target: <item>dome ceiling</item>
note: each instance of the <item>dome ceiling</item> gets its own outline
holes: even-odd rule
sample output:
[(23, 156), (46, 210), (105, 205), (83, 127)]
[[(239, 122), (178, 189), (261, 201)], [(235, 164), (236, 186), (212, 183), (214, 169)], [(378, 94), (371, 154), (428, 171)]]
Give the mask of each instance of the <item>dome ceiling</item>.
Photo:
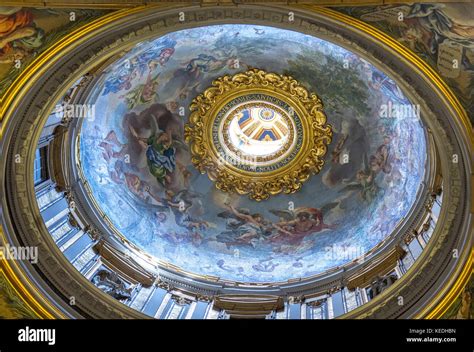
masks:
[[(321, 39), (288, 30), (250, 25), (218, 25), (178, 31), (138, 45), (107, 69), (96, 84), (88, 103), (95, 104), (95, 117), (83, 121), (80, 139), (81, 166), (96, 201), (114, 225), (126, 238), (157, 258), (194, 273), (247, 282), (279, 281), (313, 275), (361, 256), (390, 234), (409, 211), (424, 174), (426, 149), (424, 133), (416, 112), (394, 81), (357, 55)], [(190, 146), (185, 139), (185, 125), (189, 123), (191, 102), (217, 79), (225, 75), (231, 76), (254, 68), (293, 77), (311, 93), (316, 93), (323, 103), (332, 136), (321, 171), (305, 181), (300, 190), (290, 194), (279, 193), (259, 202), (249, 196), (220, 191), (210, 178), (196, 169)], [(272, 160), (291, 148), (298, 125), (288, 112), (277, 105), (258, 99), (237, 107), (224, 119), (229, 125), (218, 134), (225, 150)]]

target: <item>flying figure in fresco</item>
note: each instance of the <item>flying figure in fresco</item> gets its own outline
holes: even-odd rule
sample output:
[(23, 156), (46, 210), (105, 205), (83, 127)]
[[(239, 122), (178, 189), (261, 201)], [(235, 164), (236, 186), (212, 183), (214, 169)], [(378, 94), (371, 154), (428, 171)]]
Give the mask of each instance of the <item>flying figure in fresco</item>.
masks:
[[(152, 134), (147, 138), (140, 138), (134, 128), (130, 124), (129, 128), (131, 133), (138, 141), (145, 151), (150, 172), (160, 184), (164, 185), (168, 182), (170, 182), (170, 174), (175, 170), (176, 166), (175, 154), (176, 150), (173, 145), (172, 139), (167, 132), (160, 131), (156, 134)], [(120, 144), (114, 131), (111, 131), (103, 141), (98, 145), (104, 149), (103, 155), (104, 159), (108, 161), (112, 158), (118, 158), (126, 153), (127, 145)], [(120, 179), (118, 174), (114, 174), (110, 177), (117, 183), (123, 183)], [(114, 147), (121, 147), (120, 151), (114, 151)]]
[(359, 191), (360, 197), (365, 201), (369, 203), (375, 199), (379, 193), (381, 189), (375, 181), (375, 175), (372, 171), (368, 170), (359, 170), (356, 175), (356, 181), (349, 182), (343, 181), (345, 185), (338, 193), (343, 193), (347, 191)]
[[(132, 87), (132, 81), (137, 78), (142, 77), (148, 67), (149, 73), (149, 77), (147, 78), (147, 82), (150, 80), (153, 82), (157, 77), (156, 75), (152, 78), (152, 72), (156, 69), (158, 65), (163, 66), (169, 59), (175, 51), (174, 47), (176, 42), (172, 40), (168, 40), (164, 43), (158, 44), (152, 46), (145, 51), (134, 56), (130, 59), (122, 62), (109, 73), (108, 79), (104, 83), (104, 89), (102, 95), (107, 95), (110, 93), (117, 93), (123, 90), (130, 90)], [(147, 83), (144, 86), (147, 87)], [(148, 83), (149, 88), (150, 83)]]
[(371, 155), (369, 159), (369, 164), (370, 168), (373, 172), (377, 173), (381, 171), (386, 174), (388, 174), (392, 171), (392, 167), (391, 162), (392, 160), (390, 143), (391, 141), (390, 137), (385, 136), (382, 144), (376, 150), (375, 154)]
[(264, 219), (262, 215), (258, 213), (252, 214), (246, 209), (237, 209), (229, 204), (225, 204), (229, 210), (219, 213), (218, 217), (227, 219), (226, 230), (216, 236), (216, 241), (225, 243), (228, 249), (232, 246), (250, 246), (255, 247), (258, 241), (267, 237), (272, 234), (272, 228), (271, 223)]
[(343, 179), (354, 179), (363, 162), (365, 154), (370, 152), (369, 138), (364, 128), (357, 119), (350, 119), (346, 120), (342, 120), (337, 135), (338, 139), (331, 154), (331, 163), (328, 164), (329, 168), (323, 175), (322, 180), (325, 185), (330, 188), (334, 188), (339, 186)]
[(320, 232), (326, 229), (334, 229), (336, 225), (331, 225), (324, 223), (323, 216), (327, 212), (337, 206), (340, 202), (333, 202), (325, 205), (319, 209), (318, 208), (304, 207), (297, 208), (294, 210), (270, 210), (271, 213), (279, 217), (280, 221), (273, 224), (273, 227), (278, 230), (278, 233), (270, 237), (269, 241), (273, 243), (285, 243), (299, 246), (305, 237), (315, 233)]
[(379, 195), (382, 190), (376, 182), (376, 178), (379, 173), (390, 174), (392, 170), (391, 158), (392, 160), (390, 144), (391, 139), (385, 135), (383, 143), (377, 149), (374, 154), (370, 156), (368, 161), (366, 154), (364, 157), (363, 168), (356, 173), (356, 180), (352, 182), (342, 181), (346, 185), (339, 192), (341, 193), (352, 190), (356, 190), (360, 192), (360, 196), (364, 201), (371, 202)]
[(177, 225), (185, 228), (192, 231), (203, 230), (207, 229), (209, 227), (209, 223), (196, 218), (190, 215), (190, 211), (197, 199), (199, 199), (202, 195), (198, 193), (187, 190), (182, 190), (176, 193), (170, 191), (166, 191), (168, 199), (167, 199), (166, 203), (169, 207), (173, 213), (175, 217), (175, 221)]
[(159, 73), (152, 77), (151, 71), (150, 71), (144, 84), (139, 84), (134, 88), (125, 94), (119, 97), (125, 99), (128, 108), (132, 109), (139, 105), (146, 104), (154, 103), (158, 97), (157, 90), (159, 82)]
[(160, 130), (154, 117), (150, 120), (154, 126), (152, 134), (147, 138), (140, 137), (131, 124), (129, 127), (130, 131), (145, 151), (149, 171), (156, 179), (163, 187), (172, 182), (171, 175), (175, 170), (177, 166), (176, 155), (176, 148), (181, 147), (186, 148), (185, 144), (177, 140), (172, 138), (171, 133)]
[(148, 161), (149, 171), (156, 179), (160, 184), (165, 185), (171, 182), (170, 178), (171, 178), (170, 174), (176, 169), (176, 161), (175, 156), (176, 150), (172, 145), (172, 140), (168, 133), (160, 132), (158, 134), (150, 136), (147, 141), (146, 154)]
[(174, 53), (175, 49), (176, 41), (165, 36), (164, 40), (155, 41), (148, 49), (142, 52), (137, 55), (131, 60), (131, 64), (135, 66), (139, 69), (141, 77), (143, 75), (147, 67), (152, 71), (154, 69), (159, 65), (164, 66), (169, 60)]
[(128, 148), (127, 144), (122, 144), (118, 139), (114, 131), (110, 131), (100, 144), (99, 142), (99, 147), (103, 149), (102, 155), (103, 157), (111, 167), (109, 167), (109, 175), (112, 181), (117, 184), (124, 184), (133, 195), (147, 204), (152, 205), (161, 211), (170, 210), (166, 200), (156, 195), (149, 183), (141, 179), (139, 175), (136, 174), (132, 171), (133, 167), (126, 167), (125, 165), (124, 158), (127, 152)]
[(195, 95), (196, 92), (200, 90), (200, 85), (206, 84), (202, 78), (206, 75), (212, 75), (220, 70), (224, 68), (237, 69), (240, 64), (235, 57), (223, 58), (218, 58), (214, 56), (201, 53), (196, 57), (187, 62), (184, 63), (185, 67), (175, 70), (173, 78), (169, 82), (169, 86), (173, 85), (178, 88), (172, 96), (184, 98), (190, 95)]
[[(186, 168), (185, 163), (188, 153), (188, 148), (183, 139), (183, 122), (168, 110), (164, 104), (152, 104), (150, 107), (138, 113), (132, 112), (127, 113), (122, 123), (124, 138), (129, 141), (124, 149), (124, 154), (129, 156), (129, 165), (135, 168), (139, 174), (143, 175), (146, 180), (160, 192), (169, 189), (175, 192), (187, 187), (189, 178), (191, 174)], [(156, 182), (152, 182), (149, 176), (153, 176)]]
[(167, 199), (160, 197), (155, 193), (147, 182), (140, 179), (140, 177), (132, 173), (124, 172), (125, 179), (125, 183), (129, 191), (135, 196), (146, 204), (146, 207), (152, 206), (157, 212), (157, 219), (159, 222), (163, 222), (166, 220), (166, 216), (165, 212), (169, 212), (170, 207), (168, 203)]
[[(102, 154), (102, 155), (106, 161), (108, 161), (113, 158), (117, 158), (120, 154), (123, 145), (118, 139), (116, 133), (112, 129), (107, 135), (99, 144), (98, 146), (104, 150)], [(118, 151), (117, 148), (121, 148)]]

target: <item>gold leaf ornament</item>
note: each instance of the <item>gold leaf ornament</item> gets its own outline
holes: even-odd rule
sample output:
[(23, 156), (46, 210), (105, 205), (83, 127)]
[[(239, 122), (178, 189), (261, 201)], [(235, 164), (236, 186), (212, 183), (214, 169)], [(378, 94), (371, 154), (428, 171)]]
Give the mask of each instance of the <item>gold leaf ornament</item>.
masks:
[(299, 191), (310, 176), (319, 173), (323, 167), (327, 146), (332, 141), (332, 129), (326, 118), (321, 100), (315, 94), (310, 92), (292, 77), (264, 71), (259, 69), (252, 69), (245, 72), (220, 77), (212, 82), (211, 86), (195, 98), (190, 105), (189, 121), (185, 126), (185, 141), (190, 145), (191, 159), (193, 164), (199, 172), (207, 174), (220, 191), (245, 195), (258, 202), (280, 193), (291, 194)]

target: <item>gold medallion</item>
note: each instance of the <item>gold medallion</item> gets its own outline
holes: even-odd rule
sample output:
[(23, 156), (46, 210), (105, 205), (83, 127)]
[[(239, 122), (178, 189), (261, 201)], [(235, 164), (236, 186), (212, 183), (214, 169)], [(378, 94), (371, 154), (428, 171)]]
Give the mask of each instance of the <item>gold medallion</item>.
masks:
[(258, 69), (252, 69), (245, 72), (221, 77), (212, 82), (211, 86), (193, 100), (190, 106), (191, 115), (185, 127), (185, 140), (190, 146), (192, 162), (201, 173), (206, 173), (220, 191), (247, 195), (258, 202), (280, 193), (291, 194), (301, 189), (302, 185), (311, 175), (319, 173), (324, 164), (324, 156), (332, 139), (332, 127), (327, 124), (321, 101), (316, 94), (311, 93), (292, 77), (263, 71)]

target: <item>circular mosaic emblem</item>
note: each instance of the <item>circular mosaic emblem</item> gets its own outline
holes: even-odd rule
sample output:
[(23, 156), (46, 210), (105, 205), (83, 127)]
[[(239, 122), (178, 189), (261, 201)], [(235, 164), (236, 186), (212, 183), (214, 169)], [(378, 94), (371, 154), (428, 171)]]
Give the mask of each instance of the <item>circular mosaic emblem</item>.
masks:
[(201, 173), (207, 173), (210, 179), (214, 181), (217, 188), (225, 192), (234, 192), (240, 194), (249, 194), (250, 198), (260, 201), (282, 192), (287, 194), (296, 192), (311, 175), (319, 172), (324, 164), (323, 158), (332, 139), (332, 130), (330, 125), (326, 124), (326, 117), (322, 109), (322, 103), (315, 94), (309, 92), (291, 77), (255, 69), (231, 76), (223, 76), (213, 82), (212, 86), (194, 99), (190, 107), (191, 115), (185, 127), (185, 138), (190, 147), (193, 163)]
[(251, 94), (238, 98), (237, 103), (233, 100), (227, 103), (215, 119), (213, 127), (218, 133), (213, 133), (213, 142), (220, 157), (237, 168), (245, 171), (264, 172), (271, 171), (285, 165), (296, 156), (302, 144), (303, 131), (300, 119), (290, 106), (281, 100), (271, 96), (262, 94)]
[(263, 122), (269, 122), (271, 121), (276, 117), (274, 116), (281, 117), (281, 115), (276, 114), (274, 109), (271, 107), (258, 107), (257, 109), (258, 118)]

